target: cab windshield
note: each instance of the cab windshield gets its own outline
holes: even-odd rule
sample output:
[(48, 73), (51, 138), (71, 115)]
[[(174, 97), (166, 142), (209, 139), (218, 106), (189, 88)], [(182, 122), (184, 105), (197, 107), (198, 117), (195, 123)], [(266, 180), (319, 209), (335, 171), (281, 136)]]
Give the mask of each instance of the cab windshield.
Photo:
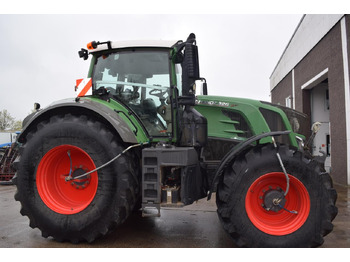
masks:
[(169, 52), (153, 51), (147, 51), (125, 51), (100, 55), (97, 59), (93, 73), (93, 89), (97, 90), (101, 88), (108, 90), (110, 96), (125, 104), (136, 113), (151, 136), (169, 136), (172, 131), (171, 121), (170, 90), (170, 75)]

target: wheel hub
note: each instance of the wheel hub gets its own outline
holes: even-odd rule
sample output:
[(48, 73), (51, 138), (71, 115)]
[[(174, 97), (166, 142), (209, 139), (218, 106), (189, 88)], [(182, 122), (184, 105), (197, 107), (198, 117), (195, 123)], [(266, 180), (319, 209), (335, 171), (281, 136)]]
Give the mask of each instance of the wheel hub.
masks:
[(279, 211), (283, 208), (286, 202), (286, 200), (284, 197), (284, 192), (282, 191), (283, 190), (278, 188), (276, 189), (270, 189), (267, 191), (265, 193), (263, 197), (263, 206), (265, 210), (270, 211), (278, 212)]
[(82, 165), (78, 166), (80, 167), (75, 166), (73, 170), (72, 176), (72, 180), (71, 185), (77, 189), (83, 189), (87, 187), (90, 182), (90, 175), (84, 176), (83, 178), (75, 179), (75, 177), (78, 177), (88, 172), (89, 171), (88, 168), (87, 168)]

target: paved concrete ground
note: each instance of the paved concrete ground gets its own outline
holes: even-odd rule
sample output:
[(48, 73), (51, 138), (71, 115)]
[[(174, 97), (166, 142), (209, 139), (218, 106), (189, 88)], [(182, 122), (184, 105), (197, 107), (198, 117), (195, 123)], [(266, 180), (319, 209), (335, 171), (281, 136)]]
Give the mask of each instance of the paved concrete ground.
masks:
[[(179, 248), (196, 247), (207, 248), (211, 247), (218, 248), (233, 248), (235, 246), (229, 237), (224, 231), (217, 216), (215, 202), (213, 199), (210, 201), (202, 200), (190, 206), (175, 210), (170, 208), (165, 208), (161, 210), (161, 218), (155, 217), (142, 218), (140, 213), (136, 213), (131, 216), (126, 223), (117, 230), (104, 238), (97, 241), (91, 244), (83, 243), (77, 245), (69, 243), (58, 243), (50, 238), (46, 239), (41, 237), (41, 232), (37, 229), (31, 229), (28, 224), (29, 222), (28, 218), (20, 215), (20, 204), (13, 197), (16, 190), (15, 186), (0, 186), (0, 248), (13, 247), (44, 247), (48, 248), (81, 247), (85, 248), (98, 247), (119, 247), (126, 248), (130, 247), (134, 248), (143, 247), (165, 247), (170, 248), (175, 247)], [(339, 209), (339, 213), (334, 221), (335, 229), (325, 239), (325, 243), (321, 246), (324, 248), (331, 248), (335, 247), (350, 248), (350, 188), (341, 186), (336, 186), (338, 193), (338, 198), (337, 205)]]

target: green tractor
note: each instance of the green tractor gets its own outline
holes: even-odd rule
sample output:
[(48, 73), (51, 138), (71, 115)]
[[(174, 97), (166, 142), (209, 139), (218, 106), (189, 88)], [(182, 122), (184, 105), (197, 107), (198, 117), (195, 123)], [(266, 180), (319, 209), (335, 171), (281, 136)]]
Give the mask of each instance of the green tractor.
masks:
[[(20, 155), (14, 164), (17, 171), (14, 182), (18, 188), (14, 198), (21, 203), (21, 214), (29, 217), (31, 227), (40, 229), (43, 237), (52, 237), (58, 241), (91, 242), (107, 234), (126, 221), (133, 211), (141, 210), (143, 216), (160, 216), (162, 206), (182, 207), (205, 197), (210, 199), (215, 192), (218, 215), (225, 230), (239, 247), (314, 247), (323, 244), (323, 237), (333, 230), (332, 221), (338, 212), (335, 203), (337, 195), (329, 175), (304, 149), (302, 130), (305, 126), (305, 116), (295, 111), (265, 102), (226, 97), (209, 96), (205, 79), (199, 73), (198, 51), (194, 34), (190, 34), (186, 41), (155, 41), (95, 42), (88, 43), (88, 49), (81, 49), (78, 55), (86, 61), (91, 54), (91, 63), (87, 78), (78, 80), (76, 86), (77, 97), (56, 102), (43, 109), (36, 103), (36, 111), (24, 120), (22, 132), (17, 141)], [(202, 95), (196, 95), (196, 82), (199, 88)]]

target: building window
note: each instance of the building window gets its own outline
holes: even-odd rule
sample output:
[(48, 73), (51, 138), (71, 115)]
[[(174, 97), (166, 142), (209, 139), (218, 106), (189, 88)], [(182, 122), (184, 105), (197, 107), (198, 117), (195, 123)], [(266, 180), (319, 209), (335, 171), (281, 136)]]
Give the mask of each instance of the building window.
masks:
[(289, 108), (292, 108), (292, 100), (291, 96), (288, 96), (285, 100), (285, 106)]

